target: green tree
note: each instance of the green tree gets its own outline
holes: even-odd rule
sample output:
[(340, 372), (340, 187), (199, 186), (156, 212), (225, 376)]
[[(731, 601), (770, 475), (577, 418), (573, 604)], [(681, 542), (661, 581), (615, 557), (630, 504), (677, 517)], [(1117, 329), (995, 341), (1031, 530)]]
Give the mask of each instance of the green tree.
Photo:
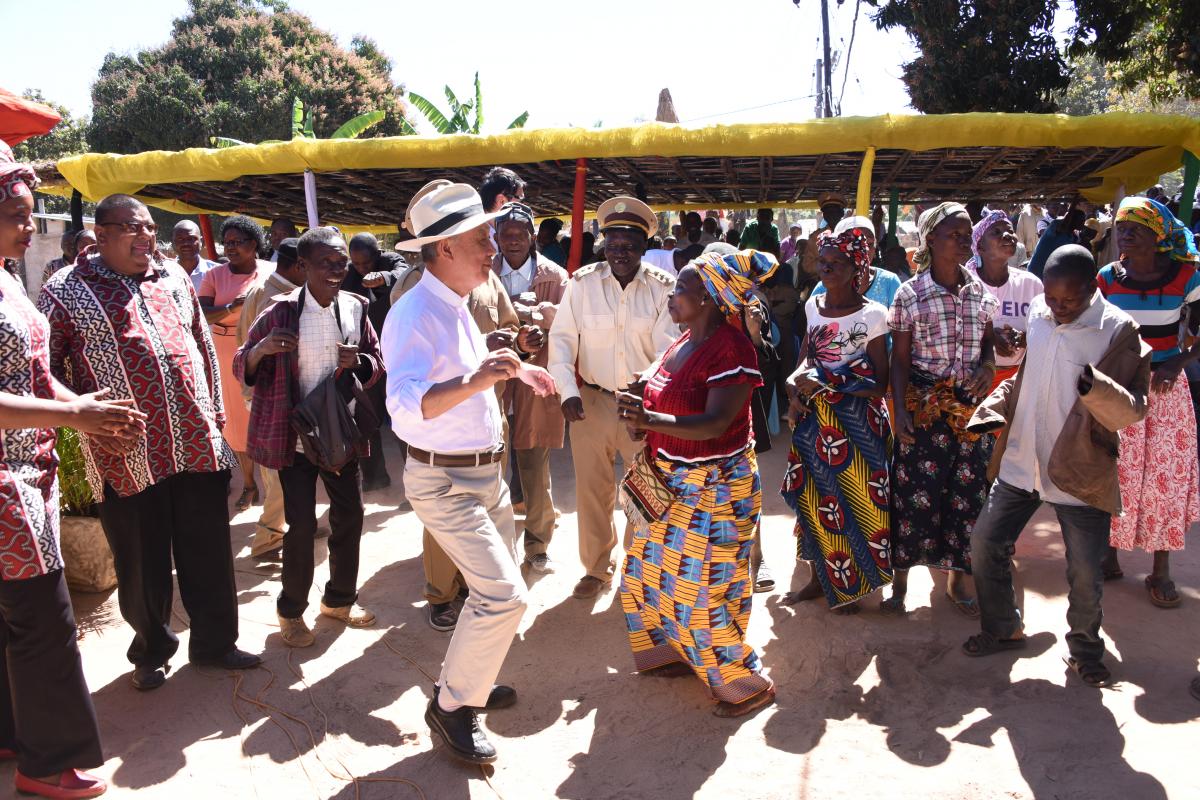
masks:
[(14, 148), (14, 155), (17, 160), (33, 163), (53, 161), (65, 156), (83, 153), (89, 151), (86, 139), (87, 118), (77, 118), (65, 107), (44, 97), (40, 90), (28, 89), (21, 95), (27, 99), (51, 107), (60, 115), (61, 120), (47, 135), (31, 137)]
[(1067, 69), (1053, 36), (1055, 0), (867, 0), (877, 9), (872, 18), (880, 29), (905, 28), (921, 52), (915, 60), (903, 65), (903, 78), (913, 107), (924, 113), (948, 113), (978, 111), (1047, 113), (1056, 110), (1053, 94), (1067, 85)]
[(1074, 0), (1076, 22), (1069, 51), (1076, 56), (1087, 54), (1095, 55), (1107, 66), (1109, 75), (1115, 84), (1128, 91), (1143, 89), (1151, 101), (1157, 103), (1174, 99), (1200, 98), (1200, 2), (1191, 0)]
[(213, 135), (248, 141), (291, 139), (293, 98), (300, 98), (312, 114), (314, 135), (326, 139), (345, 121), (369, 111), (382, 111), (385, 118), (372, 129), (372, 135), (392, 135), (404, 132), (404, 106), (399, 88), (390, 81), (390, 62), (370, 39), (355, 38), (350, 52), (339, 47), (331, 35), (314, 27), (310, 19), (277, 0), (189, 0), (190, 12), (174, 21), (170, 40), (162, 46), (130, 56), (108, 53), (92, 90), (94, 113), (87, 137), (93, 150), (125, 153), (156, 149), (174, 150), (207, 145)]
[[(461, 103), (448, 85), (443, 88), (450, 108), (450, 115), (442, 113), (430, 100), (414, 92), (408, 91), (407, 96), (411, 103), (419, 110), (440, 134), (463, 133), (479, 134), (483, 123), (482, 94), (479, 73), (476, 71), (474, 78), (474, 99)], [(523, 128), (528, 119), (528, 110), (509, 123), (508, 129)]]

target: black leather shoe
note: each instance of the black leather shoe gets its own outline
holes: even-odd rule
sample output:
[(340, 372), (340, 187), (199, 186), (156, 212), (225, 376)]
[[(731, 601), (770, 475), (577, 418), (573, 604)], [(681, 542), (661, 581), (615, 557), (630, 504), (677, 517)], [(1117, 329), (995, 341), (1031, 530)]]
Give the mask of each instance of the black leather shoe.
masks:
[(516, 704), (517, 700), (517, 692), (511, 687), (503, 685), (495, 685), (491, 691), (483, 709), (488, 711), (502, 709), (510, 707)]
[(238, 649), (235, 649), (221, 657), (213, 659), (190, 659), (191, 663), (198, 666), (205, 666), (233, 670), (240, 670), (253, 668), (259, 666), (262, 662), (261, 657)]
[(497, 757), (495, 748), (488, 740), (479, 723), (476, 711), (469, 707), (462, 707), (453, 712), (444, 712), (438, 705), (437, 691), (430, 702), (425, 715), (425, 719), (432, 733), (440, 737), (453, 756), (465, 762), (475, 764), (489, 764), (495, 762)]
[(385, 476), (368, 481), (364, 479), (362, 486), (362, 491), (367, 492), (385, 489), (391, 486), (390, 476)]
[(131, 681), (134, 688), (140, 691), (149, 691), (161, 687), (166, 681), (165, 667), (159, 666), (137, 666), (132, 674)]
[(460, 607), (455, 603), (428, 603), (428, 623), (435, 630), (443, 632), (453, 631), (456, 627), (460, 612)]

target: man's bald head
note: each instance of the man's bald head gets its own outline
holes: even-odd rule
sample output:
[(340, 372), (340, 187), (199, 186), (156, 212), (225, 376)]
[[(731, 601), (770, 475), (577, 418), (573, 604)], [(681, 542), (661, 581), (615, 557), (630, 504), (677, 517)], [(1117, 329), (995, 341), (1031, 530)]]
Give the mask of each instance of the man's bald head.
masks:
[(180, 220), (174, 227), (172, 233), (172, 244), (177, 260), (190, 272), (198, 262), (201, 255), (202, 237), (200, 227), (194, 222), (190, 220)]

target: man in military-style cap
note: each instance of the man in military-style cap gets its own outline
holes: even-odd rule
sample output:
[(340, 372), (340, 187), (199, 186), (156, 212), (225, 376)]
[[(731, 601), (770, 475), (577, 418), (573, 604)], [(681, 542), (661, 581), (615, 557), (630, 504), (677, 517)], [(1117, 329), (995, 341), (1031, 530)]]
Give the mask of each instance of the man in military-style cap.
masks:
[[(667, 302), (676, 282), (672, 275), (642, 260), (648, 238), (658, 229), (655, 215), (646, 204), (630, 196), (607, 199), (596, 212), (605, 243), (605, 260), (578, 269), (569, 280), (550, 332), (548, 368), (555, 380), (565, 416), (572, 425), (570, 439), (575, 469), (580, 553), (585, 573), (572, 592), (577, 599), (592, 599), (610, 585), (615, 566), (613, 550), (618, 541), (613, 516), (616, 498), (614, 466), (618, 453), (627, 466), (639, 448), (618, 419), (616, 393), (637, 379), (680, 333), (667, 312)], [(584, 385), (576, 382), (576, 367)]]
[(799, 269), (795, 270), (794, 281), (796, 285), (800, 286), (803, 270), (815, 275), (819, 243), (819, 234), (821, 230), (826, 229), (832, 232), (845, 213), (847, 202), (845, 195), (835, 192), (825, 192), (818, 195), (817, 201), (819, 206), (824, 224), (809, 237)]

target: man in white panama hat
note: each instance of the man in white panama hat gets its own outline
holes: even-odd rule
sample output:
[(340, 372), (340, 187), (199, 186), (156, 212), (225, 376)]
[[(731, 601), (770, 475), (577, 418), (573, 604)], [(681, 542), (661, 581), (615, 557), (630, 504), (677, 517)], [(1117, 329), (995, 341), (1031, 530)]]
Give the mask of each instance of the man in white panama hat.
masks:
[(392, 306), (384, 325), (382, 351), (388, 369), (387, 406), (396, 435), (408, 445), (404, 480), (407, 496), (421, 522), (466, 578), (471, 590), (453, 635), (425, 720), (456, 757), (472, 763), (492, 763), (497, 754), (478, 723), (476, 710), (506, 707), (517, 701), (514, 689), (494, 684), (526, 606), (526, 590), (516, 553), (516, 533), (510, 498), (501, 473), (505, 459), (503, 419), (493, 386), (500, 381), (516, 377), (544, 395), (554, 392), (553, 380), (544, 369), (523, 364), (517, 354), (508, 348), (491, 351), (467, 307), (469, 293), (489, 278), (495, 251), (488, 222), (499, 214), (485, 212), (478, 193), (466, 184), (448, 184), (424, 193), (410, 208), (414, 239), (404, 243), (406, 249), (420, 249), (425, 270), (418, 283)]

